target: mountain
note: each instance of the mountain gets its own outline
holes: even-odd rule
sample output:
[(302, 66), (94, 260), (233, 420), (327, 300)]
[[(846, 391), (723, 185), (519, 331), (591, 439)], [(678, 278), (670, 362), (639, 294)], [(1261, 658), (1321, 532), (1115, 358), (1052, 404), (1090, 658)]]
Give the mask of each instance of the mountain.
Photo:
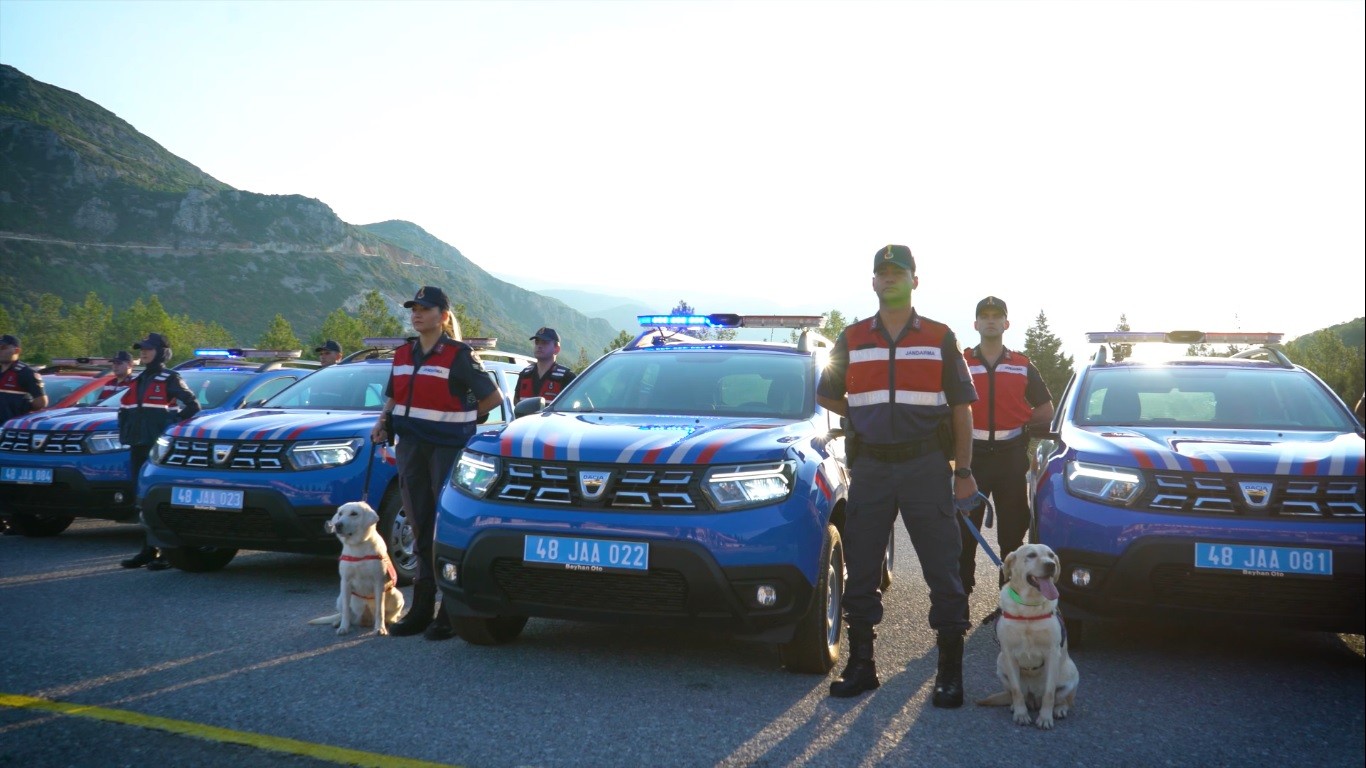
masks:
[(530, 352), (529, 335), (544, 324), (560, 329), (567, 357), (583, 346), (593, 357), (617, 335), (608, 322), (585, 316), (562, 303), (497, 279), (413, 223), (394, 221), (358, 226), (342, 221), (324, 202), (298, 195), (265, 195), (232, 188), (171, 153), (108, 110), (72, 92), (34, 80), (10, 65), (0, 65), (0, 257), (7, 266), (0, 278), (0, 303), (13, 317), (46, 292), (72, 305), (94, 290), (104, 302), (122, 310), (137, 298), (156, 294), (169, 312), (221, 324), (244, 345), (258, 337), (277, 312), (304, 338), (336, 307), (355, 308), (367, 290), (379, 290), (397, 311), (421, 284), (441, 286), (510, 351)]

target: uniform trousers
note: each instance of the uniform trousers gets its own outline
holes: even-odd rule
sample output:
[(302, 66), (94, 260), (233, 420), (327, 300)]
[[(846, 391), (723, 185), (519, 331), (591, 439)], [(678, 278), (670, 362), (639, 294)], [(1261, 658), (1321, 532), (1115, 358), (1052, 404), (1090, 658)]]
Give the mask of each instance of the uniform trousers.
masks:
[(843, 600), (845, 619), (851, 625), (876, 626), (883, 617), (882, 590), (883, 562), (898, 510), (918, 557), (930, 595), (929, 626), (936, 630), (967, 631), (967, 599), (958, 577), (957, 562), (960, 549), (960, 535), (954, 507), (951, 470), (942, 453), (935, 451), (907, 461), (885, 462), (861, 455), (851, 464), (851, 483), (844, 530), (847, 574)]
[(430, 443), (411, 437), (402, 437), (397, 440), (396, 453), (401, 494), (406, 516), (414, 537), (414, 552), (417, 560), (414, 584), (423, 582), (435, 584), (434, 555), (434, 538), (437, 502), (442, 488), (446, 482), (462, 448)]
[[(974, 442), (973, 471), (980, 493), (991, 498), (996, 517), (997, 537), (1001, 559), (1022, 545), (1029, 528), (1030, 516), (1027, 493), (1028, 439), (1018, 439), (1012, 444), (998, 448), (988, 448), (984, 442)], [(959, 563), (959, 574), (965, 591), (970, 595), (975, 585), (976, 555), (979, 544), (961, 520), (962, 551)], [(985, 503), (969, 513), (974, 525), (981, 531), (985, 513)]]

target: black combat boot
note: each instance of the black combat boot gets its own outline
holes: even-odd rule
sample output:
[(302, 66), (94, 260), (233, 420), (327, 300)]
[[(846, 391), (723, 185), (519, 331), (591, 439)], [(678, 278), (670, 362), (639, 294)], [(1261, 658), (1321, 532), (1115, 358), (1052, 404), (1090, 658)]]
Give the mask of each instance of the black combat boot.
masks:
[(874, 690), (881, 685), (877, 676), (874, 658), (874, 640), (876, 636), (872, 626), (868, 625), (849, 625), (848, 634), (850, 649), (849, 662), (839, 678), (830, 685), (830, 696), (840, 698), (846, 698), (856, 696), (866, 691)]
[(156, 548), (149, 545), (145, 544), (138, 554), (130, 558), (122, 560), (119, 565), (124, 568), (138, 568), (147, 565), (157, 558), (158, 552)]
[(433, 581), (414, 582), (413, 591), (413, 603), (403, 618), (389, 626), (390, 635), (401, 636), (409, 636), (421, 633), (431, 624), (436, 607), (435, 598), (436, 587)]
[(450, 616), (445, 612), (444, 602), (438, 604), (433, 620), (423, 633), (424, 639), (431, 641), (442, 641), (454, 638), (457, 634)]
[(964, 699), (962, 665), (964, 638), (962, 631), (945, 630), (938, 632), (938, 667), (932, 703), (937, 708), (957, 708), (962, 706)]

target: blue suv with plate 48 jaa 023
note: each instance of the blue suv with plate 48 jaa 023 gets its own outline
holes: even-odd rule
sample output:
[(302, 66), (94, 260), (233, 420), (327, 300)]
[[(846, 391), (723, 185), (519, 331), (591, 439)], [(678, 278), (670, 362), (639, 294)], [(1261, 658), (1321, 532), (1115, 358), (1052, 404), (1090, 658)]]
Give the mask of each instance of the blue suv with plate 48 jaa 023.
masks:
[(832, 342), (809, 329), (793, 335), (796, 343), (703, 339), (684, 334), (683, 328), (813, 328), (821, 317), (704, 315), (641, 317), (645, 329), (629, 344), (598, 359), (540, 412), (520, 416), (503, 429), (471, 438), (439, 500), (435, 566), (444, 607), (462, 638), (471, 643), (495, 645), (513, 640), (531, 617), (714, 629), (777, 644), (787, 669), (825, 674), (838, 658), (844, 566), (841, 532), (848, 488), (840, 417), (816, 405), (815, 391)]

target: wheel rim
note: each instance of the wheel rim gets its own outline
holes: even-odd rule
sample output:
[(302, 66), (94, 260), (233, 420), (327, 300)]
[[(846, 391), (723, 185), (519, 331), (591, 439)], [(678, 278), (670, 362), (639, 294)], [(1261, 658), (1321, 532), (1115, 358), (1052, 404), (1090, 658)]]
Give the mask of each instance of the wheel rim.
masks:
[(827, 646), (833, 647), (838, 646), (841, 628), (841, 602), (843, 590), (844, 565), (841, 552), (838, 564), (833, 556), (828, 566), (826, 582), (827, 586), (826, 604), (827, 608), (826, 613)]
[(401, 508), (395, 514), (392, 530), (390, 553), (391, 557), (395, 562), (397, 568), (410, 572), (415, 571), (417, 564), (417, 556), (415, 552), (415, 537), (412, 529), (407, 520), (405, 511)]

